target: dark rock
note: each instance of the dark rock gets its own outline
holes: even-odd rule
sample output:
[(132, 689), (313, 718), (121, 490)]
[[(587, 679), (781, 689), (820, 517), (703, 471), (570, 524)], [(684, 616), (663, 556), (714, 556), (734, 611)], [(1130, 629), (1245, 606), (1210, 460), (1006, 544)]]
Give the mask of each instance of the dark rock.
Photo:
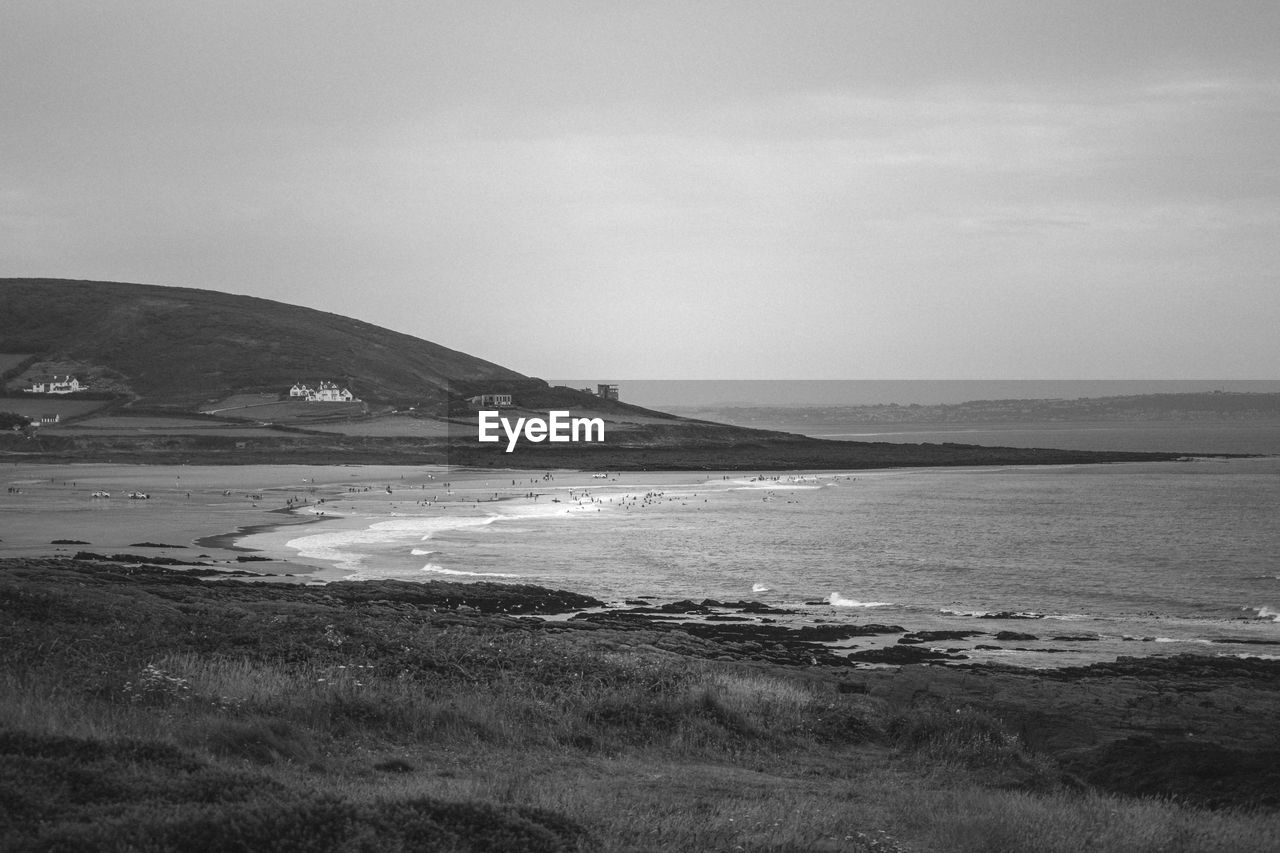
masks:
[(1200, 680), (1213, 679), (1226, 679), (1263, 682), (1269, 684), (1280, 683), (1280, 660), (1252, 658), (1215, 657), (1185, 654), (1171, 656), (1149, 657), (1121, 656), (1115, 661), (1045, 671), (1042, 676), (1059, 680), (1072, 681), (1084, 678), (1114, 676), (1151, 680), (1172, 678)]
[(681, 600), (647, 608), (638, 608), (635, 612), (645, 612), (675, 614), (688, 614), (705, 615), (712, 612), (709, 606), (688, 600)]
[(206, 564), (196, 562), (180, 560), (176, 558), (130, 554), (124, 553), (104, 555), (83, 551), (79, 551), (72, 558), (76, 560), (130, 564), (148, 564), (154, 566), (202, 566)]
[(1264, 645), (1280, 645), (1280, 640), (1271, 640), (1251, 638), (1219, 638), (1211, 640), (1212, 643), (1226, 644)]
[(772, 607), (761, 602), (755, 601), (741, 601), (726, 603), (720, 606), (729, 609), (735, 609), (745, 613), (760, 614), (789, 614), (794, 613), (794, 611)]
[(982, 635), (986, 633), (981, 631), (953, 630), (924, 630), (909, 633), (905, 636), (917, 642), (933, 642), (943, 640), (962, 640), (974, 636)]
[(503, 584), (486, 582), (470, 583), (455, 583), (446, 581), (414, 582), (383, 580), (379, 581), (337, 581), (323, 587), (327, 594), (347, 603), (362, 603), (382, 599), (411, 604), (418, 608), (472, 608), (481, 613), (521, 614), (526, 613), (556, 614), (603, 606), (603, 602), (589, 596), (531, 585)]
[(863, 625), (848, 626), (847, 630), (857, 631), (849, 636), (868, 636), (897, 633), (906, 633), (906, 629), (901, 626), (893, 625), (886, 625), (878, 623), (868, 623)]
[(1040, 638), (1034, 635), (1011, 631), (1001, 631), (994, 636), (997, 641), (1036, 641)]
[(848, 655), (847, 659), (855, 662), (893, 664), (903, 665), (945, 660), (956, 660), (965, 659), (964, 656), (938, 652), (918, 646), (894, 646), (881, 649), (871, 649), (854, 652)]

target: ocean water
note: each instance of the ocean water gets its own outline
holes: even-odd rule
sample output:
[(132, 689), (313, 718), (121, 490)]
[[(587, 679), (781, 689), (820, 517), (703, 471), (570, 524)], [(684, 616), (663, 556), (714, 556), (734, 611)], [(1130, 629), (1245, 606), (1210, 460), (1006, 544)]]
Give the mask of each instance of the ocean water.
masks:
[[(1043, 666), (1111, 659), (1123, 654), (1199, 653), (1280, 656), (1280, 459), (1270, 458), (1114, 465), (741, 474), (629, 473), (594, 479), (590, 474), (502, 472), (460, 482), (446, 495), (436, 483), (400, 499), (338, 496), (325, 505), (326, 522), (293, 530), (279, 548), (291, 556), (359, 578), (490, 580), (533, 583), (591, 594), (614, 604), (646, 597), (658, 602), (682, 599), (755, 600), (795, 611), (785, 622), (889, 622), (912, 630), (958, 628), (986, 632), (968, 641), (945, 643), (974, 659)], [(996, 643), (991, 636), (1004, 629), (1033, 634), (1038, 640)], [(844, 644), (863, 647), (897, 641), (892, 637)]]

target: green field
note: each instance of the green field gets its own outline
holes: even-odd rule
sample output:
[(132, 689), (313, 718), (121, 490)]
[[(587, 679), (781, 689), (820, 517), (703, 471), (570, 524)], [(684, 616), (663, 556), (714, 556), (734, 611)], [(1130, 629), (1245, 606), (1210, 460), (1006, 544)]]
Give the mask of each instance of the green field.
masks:
[(450, 431), (447, 423), (439, 420), (419, 418), (405, 415), (393, 415), (364, 420), (334, 424), (321, 424), (309, 425), (307, 429), (351, 436), (440, 438), (448, 436)]
[(219, 415), (223, 417), (251, 419), (261, 422), (300, 423), (319, 420), (336, 420), (365, 415), (366, 407), (363, 402), (339, 403), (312, 403), (294, 400), (280, 400), (271, 395), (240, 394), (229, 397), (201, 408), (202, 413)]
[(69, 418), (82, 416), (98, 410), (108, 405), (112, 401), (73, 399), (61, 399), (54, 397), (33, 395), (28, 397), (20, 397), (0, 398), (0, 411), (12, 412), (31, 418), (38, 418), (45, 415), (59, 414), (64, 421)]
[(113, 414), (86, 418), (67, 427), (57, 427), (59, 434), (78, 435), (194, 435), (223, 434), (239, 437), (252, 437), (275, 436), (280, 434), (266, 427), (238, 424), (212, 419), (153, 416), (132, 416)]

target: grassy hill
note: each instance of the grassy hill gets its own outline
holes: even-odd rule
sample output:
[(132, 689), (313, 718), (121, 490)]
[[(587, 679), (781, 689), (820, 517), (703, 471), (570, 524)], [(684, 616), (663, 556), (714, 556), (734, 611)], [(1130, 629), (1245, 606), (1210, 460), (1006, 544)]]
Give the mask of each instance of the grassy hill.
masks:
[[(341, 316), (258, 298), (193, 289), (122, 283), (41, 279), (0, 279), (0, 379), (11, 399), (0, 403), (0, 411), (20, 409), (28, 416), (62, 415), (62, 422), (29, 434), (0, 435), (0, 454), (29, 460), (204, 461), (220, 464), (290, 461), (384, 462), (608, 469), (733, 469), (856, 468), (925, 465), (1054, 464), (1170, 458), (1170, 454), (1089, 453), (941, 445), (890, 445), (827, 441), (682, 418), (545, 382), (440, 345)], [(516, 401), (511, 418), (561, 409), (605, 419), (608, 445), (526, 445), (516, 452), (476, 441), (476, 416), (464, 399), (479, 393), (511, 393)], [(79, 399), (21, 394), (20, 388), (41, 375), (70, 373), (88, 384), (105, 409), (91, 414), (63, 409)], [(296, 382), (317, 383), (325, 379), (349, 388), (363, 404), (301, 403), (278, 399)], [(201, 420), (173, 423), (174, 414)]]
[(259, 298), (193, 289), (127, 283), (41, 279), (0, 279), (0, 351), (6, 353), (5, 370), (14, 380), (25, 371), (72, 372), (92, 377), (94, 386), (136, 399), (146, 405), (190, 410), (233, 393), (286, 391), (295, 381), (331, 380), (350, 387), (359, 398), (377, 404), (432, 404), (442, 402), (451, 383), (458, 392), (489, 390), (496, 384), (537, 387), (545, 384), (493, 363), (423, 340), (338, 315)]

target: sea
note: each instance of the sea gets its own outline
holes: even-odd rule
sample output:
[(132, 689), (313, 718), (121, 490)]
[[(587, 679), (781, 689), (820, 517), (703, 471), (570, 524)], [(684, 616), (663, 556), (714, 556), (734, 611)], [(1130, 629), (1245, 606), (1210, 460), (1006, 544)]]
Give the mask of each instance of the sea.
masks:
[[(972, 637), (929, 644), (964, 661), (1047, 667), (1113, 660), (1124, 655), (1194, 654), (1280, 658), (1280, 436), (1274, 430), (1242, 442), (1233, 426), (1218, 441), (1180, 447), (1188, 452), (1257, 453), (1249, 458), (1188, 457), (1185, 461), (1084, 465), (773, 472), (592, 472), (492, 471), (455, 476), (436, 471), (363, 493), (335, 482), (326, 503), (302, 511), (324, 514), (324, 522), (246, 538), (243, 544), (323, 567), (348, 579), (441, 579), (535, 584), (594, 595), (614, 607), (675, 601), (761, 602), (789, 613), (762, 617), (789, 624), (876, 623), (916, 630), (972, 630)], [(1079, 446), (1099, 434), (1087, 428), (1061, 441), (1042, 442), (1034, 429), (1028, 446)], [(833, 644), (860, 649), (895, 643), (900, 633)], [(1017, 437), (1006, 432), (990, 442), (1011, 447)], [(995, 639), (1000, 632), (1015, 632), (1021, 639)]]

